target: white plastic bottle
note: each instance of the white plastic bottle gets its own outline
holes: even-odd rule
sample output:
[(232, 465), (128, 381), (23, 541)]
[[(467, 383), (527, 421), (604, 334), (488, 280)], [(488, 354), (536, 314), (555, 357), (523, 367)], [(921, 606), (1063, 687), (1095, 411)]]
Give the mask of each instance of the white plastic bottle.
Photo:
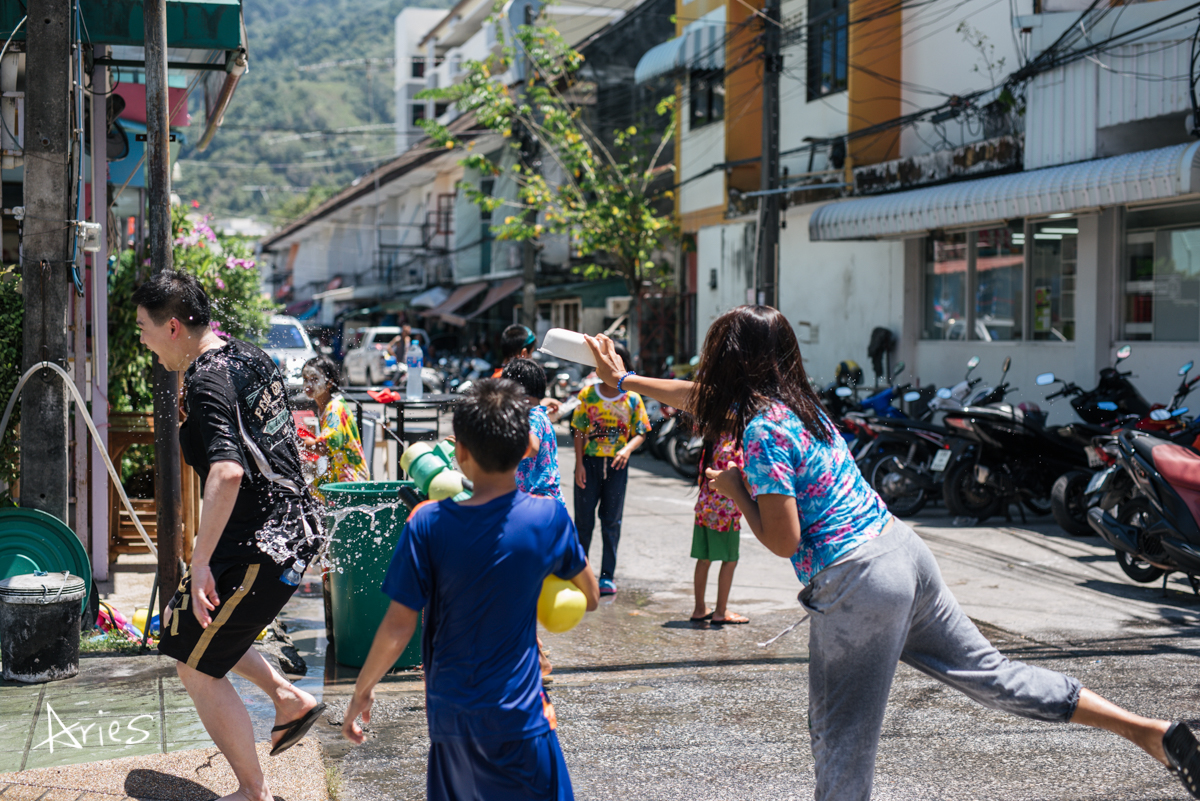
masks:
[(423, 386), (421, 377), (423, 365), (423, 351), (415, 338), (411, 341), (405, 357), (407, 372), (406, 394), (407, 398), (421, 398), (423, 391)]

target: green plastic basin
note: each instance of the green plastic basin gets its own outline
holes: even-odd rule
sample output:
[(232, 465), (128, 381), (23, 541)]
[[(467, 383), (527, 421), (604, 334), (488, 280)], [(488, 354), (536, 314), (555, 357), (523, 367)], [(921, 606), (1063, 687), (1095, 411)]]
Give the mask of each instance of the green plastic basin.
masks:
[[(329, 548), (331, 600), (333, 618), (334, 658), (340, 664), (352, 667), (363, 667), (376, 632), (391, 602), (380, 589), (410, 510), (398, 497), (399, 488), (414, 486), (412, 481), (375, 481), (371, 482), (341, 482), (322, 485), (321, 490), (329, 508), (327, 523), (331, 536)], [(398, 669), (421, 665), (421, 647), (422, 627), (419, 622), (412, 639), (395, 664)]]

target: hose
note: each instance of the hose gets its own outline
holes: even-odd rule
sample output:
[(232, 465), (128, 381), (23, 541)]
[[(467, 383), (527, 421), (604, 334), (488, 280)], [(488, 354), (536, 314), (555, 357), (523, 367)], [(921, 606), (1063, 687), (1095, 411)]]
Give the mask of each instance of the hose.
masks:
[(155, 545), (144, 529), (128, 498), (118, 475), (82, 398), (70, 375), (56, 364), (47, 361), (43, 361), (36, 364), (24, 373), (9, 399), (3, 415), (0, 419), (0, 442), (3, 441), (4, 434), (13, 409), (23, 387), (29, 378), (41, 369), (48, 368), (61, 376), (75, 398), (77, 413), (82, 414), (93, 439), (96, 444), (123, 504), (128, 511), (133, 524), (152, 554), (157, 558), (158, 552)]

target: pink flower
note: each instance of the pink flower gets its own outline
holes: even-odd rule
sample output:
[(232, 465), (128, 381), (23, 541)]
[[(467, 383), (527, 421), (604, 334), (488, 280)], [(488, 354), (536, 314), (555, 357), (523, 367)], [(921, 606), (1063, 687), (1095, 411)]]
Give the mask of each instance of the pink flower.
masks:
[(222, 279), (218, 278), (215, 281), (217, 287), (222, 290), (226, 289), (226, 284)]

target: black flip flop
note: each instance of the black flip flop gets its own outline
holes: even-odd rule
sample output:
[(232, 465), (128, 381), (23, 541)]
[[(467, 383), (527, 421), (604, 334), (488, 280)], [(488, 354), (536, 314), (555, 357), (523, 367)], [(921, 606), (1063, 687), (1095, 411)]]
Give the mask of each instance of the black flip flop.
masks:
[(286, 732), (284, 736), (270, 751), (270, 756), (275, 756), (285, 751), (297, 743), (304, 737), (326, 708), (325, 703), (319, 703), (302, 717), (289, 723), (282, 724), (273, 728), (272, 733), (282, 731)]
[(698, 623), (711, 620), (713, 616), (713, 612), (709, 612), (708, 614), (702, 617), (691, 617), (690, 620), (691, 622)]
[(1163, 737), (1163, 746), (1172, 770), (1180, 779), (1193, 798), (1200, 799), (1200, 744), (1187, 725), (1181, 722), (1172, 722)]

